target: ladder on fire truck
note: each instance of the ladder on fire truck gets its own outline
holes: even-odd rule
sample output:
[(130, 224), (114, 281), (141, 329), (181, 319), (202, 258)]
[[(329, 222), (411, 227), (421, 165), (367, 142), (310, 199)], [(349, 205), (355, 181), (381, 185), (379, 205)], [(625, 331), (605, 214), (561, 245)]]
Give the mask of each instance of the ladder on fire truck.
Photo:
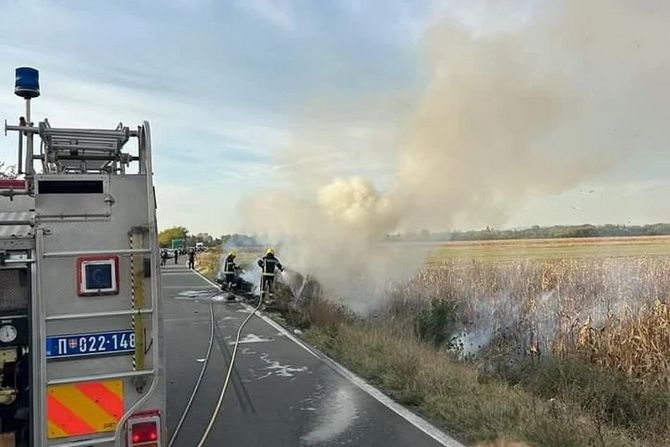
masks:
[[(130, 138), (140, 136), (140, 130), (132, 131), (121, 123), (114, 130), (72, 129), (66, 129), (52, 128), (46, 119), (38, 125), (37, 131), (42, 141), (43, 150), (40, 155), (44, 173), (64, 173), (119, 172), (124, 175), (127, 165), (132, 161), (144, 161), (144, 153), (136, 157), (121, 151)], [(140, 144), (140, 149), (144, 150), (144, 145)]]
[[(137, 174), (146, 177), (146, 196), (152, 204), (148, 208), (147, 225), (128, 228), (127, 238), (122, 248), (83, 250), (48, 249), (44, 239), (52, 234), (49, 225), (80, 222), (85, 223), (110, 221), (115, 200), (112, 194), (103, 194), (108, 212), (41, 212), (36, 205), (34, 215), (30, 222), (21, 222), (34, 227), (35, 243), (32, 259), (24, 261), (33, 263), (33, 271), (42, 269), (49, 260), (68, 259), (73, 265), (78, 258), (96, 259), (101, 256), (127, 258), (129, 266), (131, 299), (125, 309), (78, 312), (48, 312), (46, 302), (50, 297), (42, 276), (38, 274), (33, 277), (34, 286), (31, 316), (33, 323), (33, 366), (32, 387), (34, 395), (32, 425), (34, 445), (54, 447), (78, 447), (100, 445), (134, 445), (128, 427), (138, 413), (161, 385), (162, 354), (159, 341), (151, 338), (161, 326), (159, 311), (160, 278), (154, 193), (152, 175), (151, 141), (149, 123), (131, 129), (120, 124), (114, 129), (81, 129), (52, 127), (47, 119), (34, 126), (30, 119), (30, 95), (26, 99), (26, 117), (21, 119), (18, 126), (5, 124), (5, 134), (11, 130), (19, 134), (19, 173), (25, 174), (25, 185), (16, 184), (9, 190), (0, 191), (0, 196), (27, 195), (36, 197), (41, 193), (69, 195), (71, 188), (94, 188), (88, 192), (103, 193), (97, 187), (108, 179), (96, 184), (90, 180), (126, 174), (131, 162), (138, 162)], [(130, 319), (135, 343), (132, 355), (132, 368), (121, 371), (80, 374), (74, 373), (66, 377), (48, 378), (50, 365), (44, 340), (53, 335), (49, 326), (77, 325), (84, 321), (99, 321), (120, 317)], [(47, 405), (49, 387), (103, 381), (113, 379), (131, 380), (137, 392), (138, 399), (126, 406), (113, 431), (82, 436), (75, 440), (47, 436)], [(124, 152), (124, 146), (132, 139), (137, 139), (137, 154)], [(159, 422), (151, 440), (160, 447), (162, 435)], [(33, 136), (40, 136), (40, 151), (33, 153)], [(140, 422), (154, 419), (156, 415), (140, 413)], [(148, 297), (144, 286), (145, 275), (149, 276), (150, 292)], [(34, 162), (41, 163), (41, 173), (37, 173), (33, 166)], [(25, 163), (23, 159), (23, 136), (26, 140)], [(149, 325), (149, 339), (145, 339), (147, 322)], [(64, 175), (73, 180), (63, 181)], [(150, 352), (149, 361), (144, 356)]]

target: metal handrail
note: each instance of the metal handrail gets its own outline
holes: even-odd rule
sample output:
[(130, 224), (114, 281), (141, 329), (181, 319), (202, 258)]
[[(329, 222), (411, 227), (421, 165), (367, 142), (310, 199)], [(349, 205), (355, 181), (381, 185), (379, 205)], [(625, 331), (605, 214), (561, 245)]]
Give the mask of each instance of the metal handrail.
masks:
[(82, 376), (59, 379), (54, 379), (47, 381), (47, 386), (86, 382), (98, 381), (122, 378), (141, 377), (141, 376), (154, 375), (157, 371), (153, 369), (138, 371), (130, 371), (118, 373), (111, 373)]
[(52, 150), (58, 150), (69, 151), (75, 149), (75, 150), (98, 151), (102, 151), (106, 152), (109, 151), (118, 152), (118, 147), (111, 142), (94, 142), (84, 141), (79, 144), (73, 144), (70, 142), (53, 142), (48, 146)]
[(61, 214), (40, 214), (36, 215), (36, 219), (40, 220), (47, 219), (62, 218), (60, 219), (69, 218), (88, 218), (93, 219), (108, 218), (112, 217), (110, 213), (92, 213), (88, 214), (82, 213), (77, 213), (67, 214), (63, 213)]
[(155, 311), (152, 307), (147, 309), (129, 310), (84, 313), (76, 314), (68, 314), (54, 315), (46, 317), (46, 321), (58, 321), (79, 319), (98, 318), (103, 318), (119, 316), (123, 316), (151, 314)]
[(46, 258), (61, 257), (86, 256), (109, 255), (120, 255), (147, 254), (151, 253), (151, 249), (116, 249), (114, 250), (105, 250), (83, 251), (77, 251), (51, 252), (43, 253), (42, 257)]
[[(44, 127), (43, 131), (45, 135), (60, 136), (68, 135), (69, 136), (118, 137), (125, 138), (126, 136), (131, 137), (137, 137), (139, 132), (128, 128), (124, 128), (112, 130), (106, 129), (87, 129), (65, 128), (60, 128)], [(18, 131), (28, 133), (39, 133), (41, 129), (37, 126), (26, 126), (10, 125), (5, 119), (5, 131)]]
[(45, 135), (50, 136), (57, 136), (61, 137), (66, 136), (91, 136), (100, 138), (103, 137), (109, 137), (125, 139), (129, 135), (130, 131), (127, 127), (115, 130), (101, 129), (88, 129), (44, 127), (42, 130)]
[(26, 264), (33, 263), (36, 261), (35, 260), (31, 258), (26, 258), (28, 259), (7, 259), (1, 262), (0, 261), (0, 265), (11, 264)]
[(4, 221), (0, 221), (0, 226), (33, 226), (34, 224), (35, 223), (31, 220), (2, 220)]
[(28, 133), (38, 133), (39, 131), (38, 127), (30, 126), (23, 126), (11, 125), (7, 124), (7, 122), (5, 119), (5, 135), (7, 135), (7, 131), (16, 131)]

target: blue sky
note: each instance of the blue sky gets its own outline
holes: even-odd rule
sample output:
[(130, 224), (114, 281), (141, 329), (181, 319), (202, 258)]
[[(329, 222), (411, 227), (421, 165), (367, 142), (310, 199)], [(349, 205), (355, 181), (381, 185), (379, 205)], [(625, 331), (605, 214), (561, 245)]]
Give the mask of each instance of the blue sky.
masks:
[[(499, 19), (491, 1), (449, 2), (426, 1), (188, 0), (98, 2), (89, 1), (2, 1), (0, 25), (0, 117), (13, 121), (23, 107), (13, 93), (14, 67), (26, 65), (40, 69), (43, 96), (34, 101), (34, 120), (48, 117), (54, 126), (114, 127), (119, 121), (132, 126), (144, 120), (151, 121), (155, 150), (155, 168), (161, 226), (184, 224), (193, 231), (224, 232), (238, 230), (237, 204), (240, 199), (282, 184), (287, 165), (297, 161), (284, 158), (297, 133), (334, 150), (321, 149), (298, 163), (313, 163), (315, 176), (366, 175), (381, 187), (388, 183), (394, 161), (372, 147), (392, 139), (422, 93), (429, 79), (422, 44), (426, 30), (448, 16), (481, 33), (526, 21), (533, 2), (518, 2)], [(513, 214), (507, 226), (590, 221), (641, 222), (670, 219), (659, 207), (659, 200), (670, 195), (670, 186), (665, 180), (668, 164), (657, 152), (643, 152), (618, 170), (550, 197), (532, 197)], [(15, 160), (15, 138), (0, 138), (0, 160)], [(339, 159), (323, 171), (322, 156)], [(597, 186), (598, 199), (579, 191)], [(630, 212), (621, 212), (621, 196), (633, 207)]]
[[(417, 82), (413, 46), (429, 4), (405, 5), (403, 1), (381, 8), (360, 2), (281, 2), (258, 0), (224, 2), (171, 0), (161, 2), (3, 1), (3, 13), (0, 17), (0, 58), (3, 62), (0, 79), (0, 116), (11, 118), (20, 113), (23, 105), (12, 94), (14, 66), (32, 65), (41, 71), (42, 97), (33, 102), (35, 118), (49, 117), (52, 124), (112, 127), (121, 121), (130, 126), (144, 119), (151, 121), (156, 150), (156, 178), (161, 204), (161, 222), (167, 225), (183, 221), (199, 230), (222, 231), (232, 229), (236, 201), (240, 194), (266, 184), (274, 163), (274, 156), (295, 126), (310, 126), (288, 122), (312, 97), (336, 95), (342, 101), (354, 100), (359, 93), (411, 88)], [(14, 160), (15, 140), (0, 138), (0, 160)], [(218, 209), (203, 220), (197, 216), (207, 204), (202, 198), (214, 199)], [(230, 221), (226, 224), (207, 225), (213, 220)], [(190, 203), (200, 204), (194, 209), (186, 206)], [(183, 209), (183, 216), (171, 210)]]

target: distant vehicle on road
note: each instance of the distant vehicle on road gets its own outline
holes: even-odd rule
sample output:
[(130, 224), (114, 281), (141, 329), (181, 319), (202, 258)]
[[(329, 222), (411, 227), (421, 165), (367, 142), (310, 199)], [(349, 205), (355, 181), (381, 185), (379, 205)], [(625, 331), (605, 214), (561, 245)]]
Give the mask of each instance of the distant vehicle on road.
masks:
[(205, 244), (202, 242), (197, 242), (195, 245), (195, 249), (200, 252), (205, 250), (206, 248)]

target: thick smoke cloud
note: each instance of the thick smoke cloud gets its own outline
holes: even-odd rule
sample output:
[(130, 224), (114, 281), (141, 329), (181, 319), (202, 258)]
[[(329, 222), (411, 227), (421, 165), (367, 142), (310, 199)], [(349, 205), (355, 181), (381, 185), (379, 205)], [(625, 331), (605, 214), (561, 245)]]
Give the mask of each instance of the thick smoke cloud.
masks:
[[(336, 178), (338, 168), (328, 160), (343, 160), (338, 155), (356, 153), (355, 138), (341, 149), (319, 142), (312, 132), (295, 131), (287, 152), (291, 154), (290, 175), (281, 177), (288, 185), (282, 191), (268, 192), (245, 201), (241, 206), (247, 222), (246, 231), (259, 232), (282, 244), (282, 253), (287, 262), (320, 278), (334, 293), (363, 310), (381, 296), (389, 282), (411, 276), (421, 263), (422, 253), (376, 245), (387, 233), (401, 229), (442, 229), (504, 224), (529, 195), (558, 193), (641, 157), (658, 155), (670, 137), (667, 124), (670, 118), (670, 53), (665, 48), (670, 8), (664, 1), (568, 0), (543, 3), (523, 22), (505, 30), (488, 33), (477, 31), (449, 19), (428, 30), (422, 44), (423, 69), (430, 79), (398, 129), (389, 132), (394, 140), (372, 152), (382, 164), (392, 160), (394, 174), (382, 191), (364, 177)], [(300, 163), (317, 158), (319, 163)], [(361, 137), (361, 145), (370, 143)]]
[(413, 204), (403, 223), (431, 227), (502, 225), (529, 194), (557, 193), (610, 170), (625, 161), (659, 149), (669, 133), (661, 123), (669, 118), (669, 89), (670, 59), (663, 48), (670, 9), (664, 2), (646, 2), (593, 0), (583, 1), (545, 2), (527, 23), (509, 31), (477, 36), (456, 24), (446, 23), (430, 31), (426, 41), (426, 61), (433, 76), (412, 117), (401, 147), (397, 173), (397, 190)]
[(395, 280), (410, 279), (423, 257), (418, 253), (401, 255), (399, 247), (383, 247), (376, 244), (384, 235), (400, 223), (401, 214), (388, 197), (380, 193), (369, 181), (356, 177), (345, 179), (337, 179), (317, 190), (314, 200), (301, 200), (287, 192), (271, 192), (261, 197), (250, 198), (241, 204), (243, 214), (254, 224), (249, 226), (259, 233), (266, 235), (278, 245), (281, 261), (292, 268), (313, 275), (323, 283), (329, 296), (344, 299), (349, 306), (360, 313), (372, 310), (382, 297), (390, 284)]

